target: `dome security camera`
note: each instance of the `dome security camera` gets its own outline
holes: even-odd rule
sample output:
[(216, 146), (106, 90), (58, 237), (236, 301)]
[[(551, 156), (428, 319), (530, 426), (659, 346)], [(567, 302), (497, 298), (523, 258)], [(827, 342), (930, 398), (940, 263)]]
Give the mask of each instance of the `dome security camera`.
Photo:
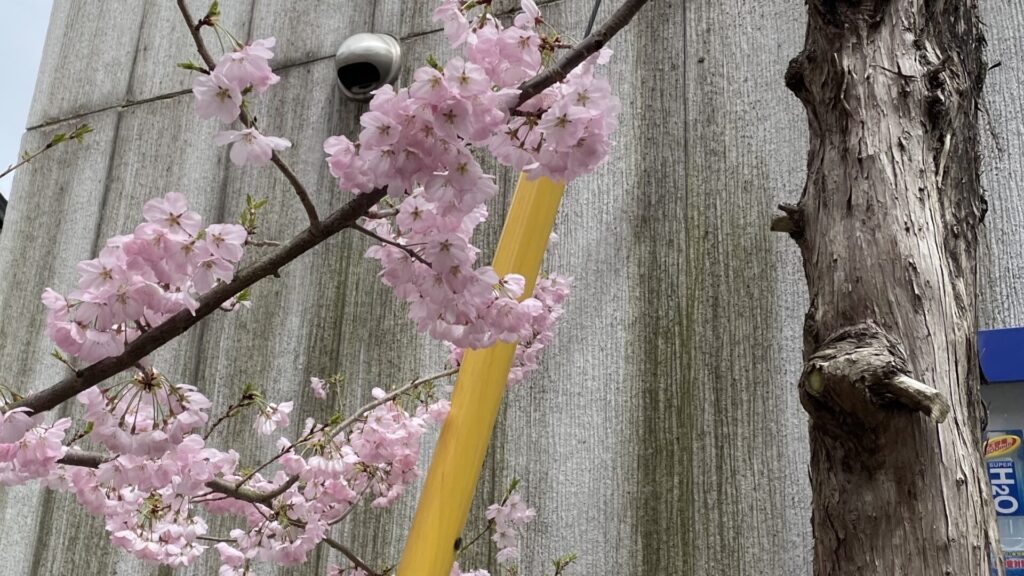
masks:
[(339, 48), (335, 57), (335, 64), (339, 85), (343, 94), (350, 99), (364, 102), (371, 99), (373, 91), (385, 85), (396, 81), (400, 71), (402, 59), (401, 48), (397, 39), (391, 35), (380, 33), (357, 33), (346, 39)]

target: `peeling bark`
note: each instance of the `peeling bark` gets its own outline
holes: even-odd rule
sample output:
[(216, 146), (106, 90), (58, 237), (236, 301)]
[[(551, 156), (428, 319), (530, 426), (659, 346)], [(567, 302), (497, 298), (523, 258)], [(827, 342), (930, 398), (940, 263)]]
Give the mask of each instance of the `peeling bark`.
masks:
[(998, 554), (996, 529), (981, 452), (982, 412), (975, 341), (977, 234), (986, 206), (979, 182), (978, 105), (985, 74), (984, 40), (974, 0), (809, 0), (805, 49), (791, 62), (785, 76), (786, 85), (806, 105), (810, 134), (806, 184), (795, 211), (789, 207), (776, 228), (790, 233), (801, 247), (811, 304), (805, 320), (805, 366), (800, 385), (801, 400), (809, 416), (816, 576), (890, 575), (919, 576), (987, 574), (989, 559)]

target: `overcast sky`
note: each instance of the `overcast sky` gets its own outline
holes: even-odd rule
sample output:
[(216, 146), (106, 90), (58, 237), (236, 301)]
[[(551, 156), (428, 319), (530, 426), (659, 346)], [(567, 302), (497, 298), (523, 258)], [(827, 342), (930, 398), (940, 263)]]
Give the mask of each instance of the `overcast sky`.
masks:
[[(6, 0), (0, 7), (0, 54), (4, 55), (4, 71), (3, 88), (0, 92), (0, 168), (4, 168), (17, 160), (21, 137), (25, 129), (31, 98), (33, 93), (47, 28), (52, 0)], [(11, 186), (12, 174), (0, 180), (0, 193), (7, 197)]]

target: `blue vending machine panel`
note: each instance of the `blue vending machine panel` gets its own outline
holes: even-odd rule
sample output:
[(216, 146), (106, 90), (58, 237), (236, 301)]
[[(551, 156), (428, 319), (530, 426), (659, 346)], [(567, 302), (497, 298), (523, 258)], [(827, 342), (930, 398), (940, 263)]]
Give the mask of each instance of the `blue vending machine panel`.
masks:
[(1024, 470), (1021, 446), (1024, 433), (1018, 429), (992, 430), (986, 433), (985, 457), (997, 518), (1004, 555), (1006, 571), (1006, 576), (1024, 576), (1024, 503), (1022, 499), (1021, 474)]

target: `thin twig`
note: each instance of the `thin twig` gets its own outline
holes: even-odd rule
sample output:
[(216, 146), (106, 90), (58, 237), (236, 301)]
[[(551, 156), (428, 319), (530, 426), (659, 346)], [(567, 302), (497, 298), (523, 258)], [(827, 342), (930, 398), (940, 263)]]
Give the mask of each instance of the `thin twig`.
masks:
[[(292, 186), (302, 205), (307, 215), (311, 229), (316, 233), (320, 232), (320, 220), (315, 207), (307, 190), (289, 166), (277, 153), (273, 151), (271, 160)], [(210, 70), (215, 69), (215, 62), (207, 48), (200, 32), (202, 26), (197, 26), (190, 13), (184, 0), (177, 0), (177, 4), (191, 34), (198, 53)], [(245, 127), (253, 128), (254, 124), (249, 114), (243, 109), (240, 114), (240, 120)]]
[(1, 179), (48, 151), (63, 143), (73, 140), (81, 142), (82, 138), (87, 134), (93, 131), (91, 127), (87, 124), (82, 124), (70, 133), (60, 133), (53, 136), (50, 141), (37, 151), (26, 155), (19, 161), (11, 165), (0, 173), (0, 179)]
[(258, 247), (278, 247), (282, 244), (278, 241), (266, 240), (262, 240), (246, 238), (245, 245), (249, 246)]
[(209, 438), (218, 427), (221, 424), (238, 413), (242, 409), (252, 404), (255, 400), (246, 391), (238, 401), (228, 407), (225, 411), (208, 429), (203, 435), (203, 441), (208, 440)]
[(357, 412), (341, 423), (338, 426), (333, 432), (335, 436), (342, 431), (351, 426), (372, 410), (393, 400), (404, 394), (405, 394), (424, 384), (446, 377), (456, 374), (459, 370), (457, 367), (412, 381), (405, 385), (392, 391), (384, 396), (369, 403), (360, 408)]
[(325, 424), (318, 429), (314, 427), (305, 435), (278, 452), (277, 454), (251, 471), (234, 484), (237, 487), (241, 487), (261, 471), (281, 458), (292, 451), (295, 447), (312, 439), (316, 434), (321, 433), (328, 428)]
[(228, 537), (223, 537), (201, 536), (195, 536), (199, 540), (212, 542), (223, 543), (235, 543), (236, 541), (235, 539)]
[(56, 146), (54, 143), (48, 143), (42, 148), (34, 153), (24, 157), (21, 161), (11, 165), (1, 173), (0, 171), (0, 178), (4, 177), (21, 167), (40, 155)]
[[(382, 397), (371, 402), (358, 409), (355, 413), (329, 431), (329, 435), (332, 439), (356, 423), (372, 410), (393, 400), (423, 385), (442, 378), (458, 373), (458, 368), (453, 368), (442, 372), (414, 380), (403, 386), (396, 389)], [(281, 451), (271, 459), (261, 465), (247, 476), (233, 485), (234, 489), (243, 489), (244, 484), (258, 471), (263, 469), (286, 454), (301, 442), (297, 441), (284, 450)], [(299, 480), (298, 475), (291, 475), (286, 482), (276, 489), (265, 494), (262, 502), (269, 502), (284, 492)], [(210, 488), (216, 491), (225, 492), (219, 488)]]
[(517, 108), (552, 85), (565, 79), (569, 73), (590, 56), (603, 48), (612, 37), (630, 22), (635, 15), (649, 0), (625, 0), (618, 10), (594, 32), (589, 35), (574, 48), (565, 54), (561, 60), (550, 68), (520, 85), (520, 95), (518, 100), (512, 108)]
[(461, 555), (465, 551), (472, 547), (481, 537), (490, 532), (495, 525), (495, 520), (489, 520), (483, 529), (471, 540), (467, 543), (461, 546), (458, 551), (458, 555)]
[(383, 237), (370, 230), (365, 228), (357, 224), (350, 226), (354, 230), (385, 244), (398, 248), (416, 260), (432, 268), (431, 263), (425, 259), (409, 246)]
[[(300, 480), (297, 476), (292, 476), (276, 488), (267, 492), (262, 492), (241, 486), (247, 478), (236, 482), (218, 479), (206, 483), (206, 487), (215, 493), (223, 494), (239, 500), (255, 504), (267, 504), (288, 490)], [(414, 380), (363, 406), (352, 415), (332, 429), (330, 433), (332, 438), (357, 422), (372, 410), (405, 394), (420, 386), (457, 373), (458, 369), (454, 368), (428, 376)], [(57, 463), (65, 465), (92, 468), (96, 468), (103, 463), (112, 460), (112, 456), (99, 453), (71, 450)], [(272, 462), (288, 451), (281, 451), (271, 462)]]
[(328, 536), (325, 536), (323, 542), (341, 553), (359, 569), (367, 573), (368, 576), (382, 576), (374, 570), (356, 555), (355, 553), (339, 542)]

